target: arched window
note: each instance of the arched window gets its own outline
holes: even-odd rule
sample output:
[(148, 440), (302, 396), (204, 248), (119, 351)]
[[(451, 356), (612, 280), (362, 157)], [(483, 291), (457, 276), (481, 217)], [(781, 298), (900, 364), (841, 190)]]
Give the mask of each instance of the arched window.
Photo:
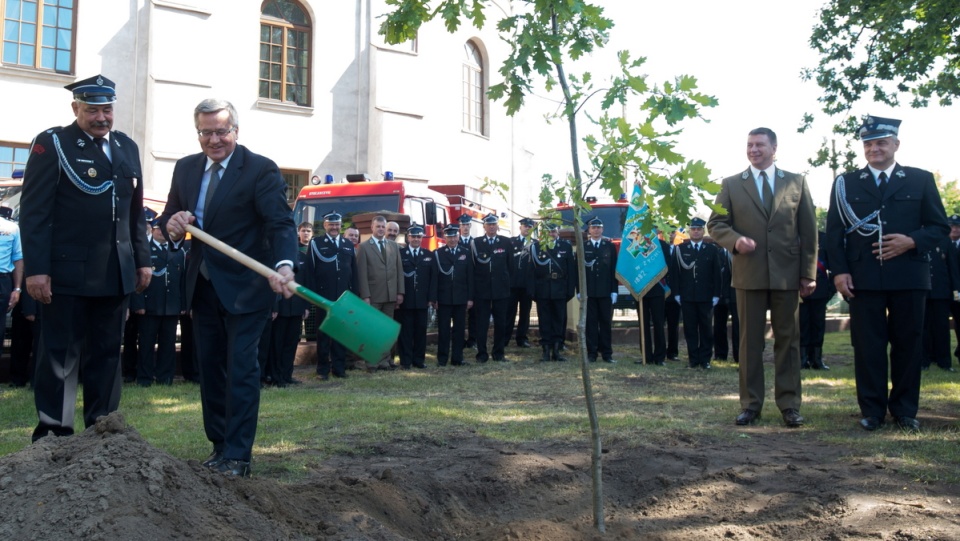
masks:
[(263, 2), (261, 12), (259, 83), (259, 94), (260, 98), (294, 103), (298, 105), (310, 106), (310, 68), (311, 24), (305, 10), (297, 2), (286, 0), (268, 0)]
[(485, 95), (483, 67), (483, 59), (479, 49), (473, 42), (469, 41), (464, 44), (465, 54), (463, 66), (463, 119), (462, 126), (464, 130), (484, 135), (485, 123)]

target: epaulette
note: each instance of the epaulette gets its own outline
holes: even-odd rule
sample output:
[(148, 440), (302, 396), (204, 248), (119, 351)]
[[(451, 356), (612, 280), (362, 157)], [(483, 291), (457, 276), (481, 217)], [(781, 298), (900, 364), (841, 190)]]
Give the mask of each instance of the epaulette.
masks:
[(56, 126), (45, 130), (45, 133), (51, 134), (56, 133), (58, 133), (64, 130), (64, 126)]

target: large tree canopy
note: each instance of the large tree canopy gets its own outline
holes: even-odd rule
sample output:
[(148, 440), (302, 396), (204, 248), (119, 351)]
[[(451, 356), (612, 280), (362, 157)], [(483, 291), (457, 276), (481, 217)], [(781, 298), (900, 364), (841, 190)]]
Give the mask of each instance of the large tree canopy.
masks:
[(901, 97), (909, 96), (912, 107), (926, 107), (932, 98), (942, 105), (950, 105), (955, 97), (960, 96), (960, 1), (952, 0), (832, 0), (820, 11), (818, 24), (814, 27), (809, 43), (821, 56), (818, 66), (804, 73), (806, 79), (814, 79), (825, 92), (820, 99), (824, 112), (831, 115), (847, 113), (857, 101), (863, 98), (893, 106), (900, 105)]

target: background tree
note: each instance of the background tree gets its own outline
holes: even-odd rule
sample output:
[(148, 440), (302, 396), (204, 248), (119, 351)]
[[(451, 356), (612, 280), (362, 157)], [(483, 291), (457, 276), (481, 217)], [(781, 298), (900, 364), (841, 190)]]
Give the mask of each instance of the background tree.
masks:
[[(677, 151), (671, 138), (681, 131), (676, 126), (684, 120), (700, 117), (701, 108), (716, 106), (715, 98), (697, 92), (696, 79), (685, 75), (652, 87), (644, 75), (635, 74), (646, 59), (631, 59), (628, 52), (618, 53), (620, 72), (596, 87), (592, 74), (567, 75), (568, 64), (604, 46), (614, 22), (603, 16), (603, 8), (583, 0), (527, 0), (512, 3), (517, 9), (496, 21), (496, 27), (511, 48), (499, 70), (502, 81), (489, 87), (488, 96), (494, 100), (502, 100), (510, 116), (519, 111), (534, 88), (542, 85), (547, 92), (559, 90), (562, 95), (559, 116), (568, 127), (572, 169), (563, 187), (558, 187), (547, 177), (545, 193), (564, 192), (575, 207), (573, 228), (580, 270), (580, 291), (587, 291), (581, 235), (584, 212), (590, 209), (583, 196), (594, 185), (616, 197), (623, 191), (626, 178), (631, 174), (645, 187), (644, 196), (650, 208), (660, 208), (659, 214), (649, 213), (644, 227), (647, 232), (656, 224), (678, 219), (684, 224), (697, 200), (713, 206), (703, 193), (715, 194), (719, 186), (709, 181), (709, 170), (700, 161), (688, 161)], [(421, 25), (440, 16), (450, 33), (457, 30), (464, 19), (480, 29), (486, 22), (485, 9), (495, 7), (493, 0), (444, 0), (431, 7), (429, 0), (385, 0), (395, 10), (388, 14), (380, 29), (387, 42), (396, 44), (416, 37)], [(598, 418), (592, 393), (585, 341), (580, 341), (581, 370), (592, 437), (593, 514), (595, 527), (603, 533), (601, 450)], [(582, 112), (598, 130), (580, 141), (577, 121)], [(599, 113), (583, 110), (594, 95), (599, 98)], [(584, 336), (586, 304), (580, 306), (578, 330)], [(582, 170), (580, 161), (581, 143), (587, 151), (589, 168)], [(618, 116), (610, 112), (615, 106), (625, 114)]]
[[(933, 99), (942, 106), (949, 106), (960, 93), (960, 4), (955, 0), (830, 0), (819, 13), (819, 21), (812, 30), (809, 45), (821, 55), (817, 67), (803, 71), (802, 79), (815, 81), (824, 93), (818, 100), (824, 113), (840, 120), (833, 126), (833, 133), (849, 139), (861, 122), (851, 114), (855, 106), (864, 99), (894, 107), (904, 102), (915, 108), (927, 107)], [(826, 165), (830, 150), (825, 142), (818, 156), (809, 161), (814, 165)], [(814, 115), (807, 113), (798, 131), (805, 132), (814, 121)], [(843, 170), (855, 168), (848, 154), (843, 160)]]

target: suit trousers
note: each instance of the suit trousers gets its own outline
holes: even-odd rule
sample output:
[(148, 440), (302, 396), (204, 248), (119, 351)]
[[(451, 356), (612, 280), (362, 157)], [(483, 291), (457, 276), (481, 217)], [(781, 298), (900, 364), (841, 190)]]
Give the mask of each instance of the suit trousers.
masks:
[(268, 376), (279, 385), (292, 384), (294, 364), (298, 345), (301, 338), (301, 327), (303, 319), (299, 314), (293, 316), (278, 316), (272, 323), (270, 354), (270, 360), (267, 365), (274, 371)]
[(595, 360), (599, 354), (604, 359), (612, 359), (612, 318), (613, 314), (612, 301), (608, 295), (600, 297), (587, 297), (586, 340), (588, 357)]
[(196, 348), (199, 364), (201, 399), (205, 432), (215, 451), (220, 451), (227, 460), (250, 460), (256, 434), (260, 399), (260, 371), (258, 361), (258, 346), (269, 313), (268, 309), (242, 314), (231, 314), (223, 306), (210, 282), (198, 275), (192, 304)]
[[(347, 351), (345, 347), (325, 333), (317, 330), (317, 374), (323, 377), (329, 376), (332, 370), (333, 375), (337, 377), (345, 377)], [(328, 312), (325, 310), (318, 310), (316, 314), (316, 319), (318, 327), (322, 324), (326, 317)]]
[(824, 341), (826, 310), (829, 299), (803, 299), (799, 307), (800, 330), (801, 334), (800, 346), (802, 349), (807, 348), (822, 347)]
[(953, 355), (958, 358), (958, 362), (960, 362), (960, 302), (950, 302), (950, 308), (953, 325), (953, 329), (957, 344), (953, 352)]
[(662, 295), (658, 297), (642, 297), (642, 306), (644, 318), (644, 342), (645, 347), (643, 355), (645, 364), (655, 364), (664, 362), (666, 355), (666, 349), (664, 328), (665, 316), (665, 299)]
[(445, 366), (449, 360), (451, 364), (457, 366), (463, 364), (463, 353), (465, 341), (464, 332), (467, 310), (466, 305), (456, 305), (438, 304), (437, 313), (438, 339), (438, 350), (437, 357), (439, 366)]
[(754, 290), (736, 289), (737, 302), (741, 328), (740, 345), (739, 391), (741, 408), (761, 412), (764, 402), (765, 389), (763, 361), (763, 352), (765, 344), (766, 316), (768, 308), (774, 337), (774, 378), (775, 400), (779, 410), (800, 409), (802, 392), (801, 387), (799, 346), (800, 338), (798, 315), (799, 305), (799, 290)]
[[(393, 320), (394, 319), (395, 311), (397, 307), (396, 302), (371, 302), (370, 305)], [(384, 355), (379, 362), (378, 368), (387, 368), (393, 365), (393, 359), (394, 353), (392, 347), (391, 350), (384, 354)]]
[(83, 386), (83, 415), (85, 427), (94, 425), (98, 417), (106, 415), (118, 409), (121, 393), (120, 351), (128, 296), (90, 297), (56, 294), (50, 304), (41, 305), (41, 319), (39, 348), (34, 383), (35, 404), (40, 420), (32, 436), (33, 442), (48, 434), (69, 435), (74, 433), (74, 418), (78, 379)]
[(559, 346), (563, 341), (563, 323), (567, 301), (563, 299), (537, 298), (536, 300), (541, 340), (541, 346)]
[(950, 345), (949, 312), (952, 301), (948, 299), (931, 299), (927, 298), (925, 306), (925, 313), (923, 331), (923, 352), (921, 366), (925, 368), (933, 364), (945, 369), (951, 367)]
[(711, 301), (681, 301), (681, 310), (683, 318), (684, 337), (687, 344), (689, 367), (706, 367), (711, 358), (713, 347), (713, 309)]
[(199, 371), (196, 358), (192, 318), (188, 312), (179, 317), (180, 341), (180, 367), (181, 373), (185, 380), (195, 382), (199, 382)]
[(531, 308), (533, 303), (533, 299), (527, 292), (525, 288), (512, 288), (507, 320), (507, 342), (513, 334), (516, 329), (515, 339), (518, 346), (524, 341), (528, 341), (528, 337)]
[[(866, 291), (856, 290), (854, 298), (849, 299), (851, 324), (851, 341), (854, 348), (855, 373), (858, 402), (863, 417), (875, 417), (883, 419), (887, 410), (895, 417), (916, 417), (918, 409), (921, 374), (922, 333), (926, 295), (926, 291), (918, 290), (883, 291)], [(887, 349), (888, 343), (890, 347), (889, 360), (889, 372)], [(888, 393), (888, 374), (892, 385)]]
[(475, 301), (476, 315), (476, 344), (477, 348), (476, 361), (485, 363), (488, 359), (487, 339), (492, 315), (494, 330), (493, 342), (490, 354), (494, 360), (500, 360), (504, 358), (504, 350), (509, 337), (507, 335), (507, 315), (510, 298), (501, 299), (486, 299)]
[(405, 309), (401, 306), (397, 313), (400, 319), (401, 328), (397, 347), (401, 366), (408, 367), (412, 366), (425, 367), (427, 324), (427, 309)]
[(176, 332), (178, 320), (178, 315), (162, 316), (142, 314), (138, 326), (139, 335), (138, 350), (139, 359), (137, 369), (137, 380), (139, 384), (149, 386), (155, 381), (160, 384), (172, 384), (175, 371), (176, 359)]
[(679, 355), (679, 332), (680, 310), (680, 305), (671, 298), (665, 299), (664, 314), (665, 312), (667, 341), (666, 354), (667, 358), (676, 360)]
[[(739, 317), (737, 313), (735, 295), (727, 302), (720, 301), (714, 308), (713, 329), (714, 347), (714, 359), (727, 360), (731, 348), (735, 362), (739, 360)], [(729, 333), (731, 337), (728, 341), (728, 320), (730, 324)]]

